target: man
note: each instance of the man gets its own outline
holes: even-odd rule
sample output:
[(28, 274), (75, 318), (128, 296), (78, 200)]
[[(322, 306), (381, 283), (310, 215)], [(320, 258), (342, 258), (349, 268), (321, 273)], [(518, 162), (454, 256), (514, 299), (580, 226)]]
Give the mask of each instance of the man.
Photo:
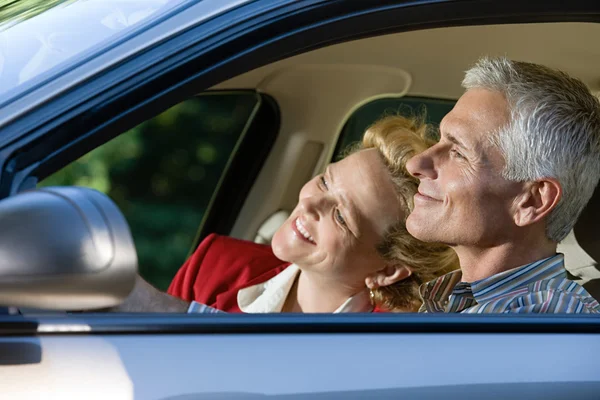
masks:
[(556, 253), (557, 245), (570, 231), (592, 194), (600, 176), (600, 104), (583, 83), (560, 72), (538, 65), (500, 58), (496, 59), (483, 58), (465, 74), (463, 85), (467, 90), (440, 125), (441, 140), (437, 144), (408, 162), (407, 170), (421, 181), (414, 199), (414, 209), (407, 220), (407, 229), (413, 236), (424, 241), (448, 244), (457, 252), (462, 268), (423, 285), (420, 290), (424, 301), (420, 311), (458, 313), (593, 313), (600, 312), (600, 305), (581, 286), (567, 279), (563, 255)]

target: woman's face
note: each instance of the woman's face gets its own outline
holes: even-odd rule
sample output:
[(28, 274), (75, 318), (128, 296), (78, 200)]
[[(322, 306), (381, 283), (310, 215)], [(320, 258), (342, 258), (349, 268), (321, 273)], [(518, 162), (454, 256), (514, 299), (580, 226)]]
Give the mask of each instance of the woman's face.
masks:
[(376, 250), (387, 229), (396, 223), (403, 217), (390, 176), (377, 150), (367, 149), (355, 153), (336, 163), (330, 164), (324, 174), (317, 176), (303, 186), (299, 196), (299, 202), (291, 215), (275, 234), (272, 243), (274, 253), (280, 259), (298, 264), (303, 270), (325, 274), (350, 287), (364, 287), (366, 277), (386, 266)]

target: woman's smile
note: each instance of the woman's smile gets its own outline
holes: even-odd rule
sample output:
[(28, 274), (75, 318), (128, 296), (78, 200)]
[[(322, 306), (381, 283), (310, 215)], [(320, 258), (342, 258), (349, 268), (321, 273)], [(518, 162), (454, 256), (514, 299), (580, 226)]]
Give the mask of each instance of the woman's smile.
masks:
[(307, 230), (300, 220), (300, 218), (296, 218), (295, 223), (291, 225), (293, 229), (296, 234), (301, 238), (311, 244), (316, 245), (316, 243), (313, 238)]

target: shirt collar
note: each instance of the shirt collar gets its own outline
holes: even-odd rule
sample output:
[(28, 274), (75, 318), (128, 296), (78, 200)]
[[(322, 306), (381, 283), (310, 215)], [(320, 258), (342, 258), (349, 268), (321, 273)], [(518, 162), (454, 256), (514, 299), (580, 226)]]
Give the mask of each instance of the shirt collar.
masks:
[(456, 285), (460, 282), (463, 273), (459, 270), (456, 270), (421, 285), (419, 291), (424, 303), (423, 302), (423, 307), (429, 310), (434, 310), (438, 312), (444, 312), (448, 299)]
[(558, 253), (553, 256), (538, 261), (505, 271), (481, 280), (469, 283), (461, 282), (462, 272), (458, 270), (449, 273), (424, 284), (420, 288), (420, 293), (426, 307), (440, 312), (447, 305), (450, 295), (460, 296), (466, 293), (471, 293), (475, 300), (480, 304), (513, 291), (517, 288), (527, 286), (533, 282), (566, 276), (566, 271), (564, 267), (564, 254)]
[[(284, 270), (272, 278), (262, 283), (247, 287), (239, 290), (237, 295), (238, 305), (241, 311), (247, 313), (274, 313), (281, 312), (290, 291), (300, 272), (300, 270), (296, 264), (292, 264)], [(369, 292), (365, 290), (349, 298), (339, 307), (333, 313), (361, 312), (370, 312), (374, 309), (370, 301)]]

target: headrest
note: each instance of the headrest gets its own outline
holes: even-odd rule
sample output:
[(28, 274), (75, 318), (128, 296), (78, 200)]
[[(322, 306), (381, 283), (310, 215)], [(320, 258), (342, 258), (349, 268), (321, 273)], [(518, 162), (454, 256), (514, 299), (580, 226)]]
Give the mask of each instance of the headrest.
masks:
[(598, 229), (600, 228), (600, 184), (596, 188), (592, 197), (583, 211), (574, 228), (574, 234), (578, 243), (585, 252), (598, 263), (600, 260), (600, 233)]
[(279, 228), (287, 219), (289, 217), (290, 213), (284, 210), (281, 210), (276, 212), (267, 218), (260, 227), (255, 237), (254, 242), (261, 244), (271, 244), (271, 241), (275, 233)]
[(565, 254), (565, 266), (575, 281), (583, 285), (586, 290), (596, 299), (600, 299), (600, 236), (597, 229), (600, 225), (600, 191), (598, 186), (591, 199), (579, 218), (573, 230), (569, 234), (558, 246), (558, 251)]

